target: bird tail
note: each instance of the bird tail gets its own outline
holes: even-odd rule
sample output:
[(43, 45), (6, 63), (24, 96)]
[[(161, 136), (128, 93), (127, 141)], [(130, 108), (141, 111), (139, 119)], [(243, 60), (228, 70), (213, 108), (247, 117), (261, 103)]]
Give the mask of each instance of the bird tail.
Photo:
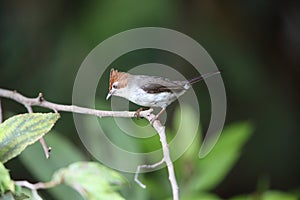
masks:
[(210, 77), (221, 73), (220, 71), (217, 71), (213, 72), (207, 73), (197, 77), (193, 78), (189, 80), (188, 79), (189, 84), (193, 84), (203, 80)]

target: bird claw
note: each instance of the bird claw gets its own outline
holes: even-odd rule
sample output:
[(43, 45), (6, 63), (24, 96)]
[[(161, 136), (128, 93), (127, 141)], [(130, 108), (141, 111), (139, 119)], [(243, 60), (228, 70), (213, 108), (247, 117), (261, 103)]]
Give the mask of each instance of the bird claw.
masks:
[(140, 112), (141, 112), (148, 109), (149, 108), (140, 107), (142, 108), (137, 109), (134, 115), (134, 117), (138, 118), (142, 117), (140, 116)]

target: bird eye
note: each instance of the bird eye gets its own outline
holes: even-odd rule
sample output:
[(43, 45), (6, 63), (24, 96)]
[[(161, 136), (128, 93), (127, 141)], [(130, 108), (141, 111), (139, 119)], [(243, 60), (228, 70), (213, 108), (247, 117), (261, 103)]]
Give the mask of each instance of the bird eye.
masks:
[(113, 84), (112, 88), (113, 87), (115, 89), (117, 89), (118, 85), (117, 84)]

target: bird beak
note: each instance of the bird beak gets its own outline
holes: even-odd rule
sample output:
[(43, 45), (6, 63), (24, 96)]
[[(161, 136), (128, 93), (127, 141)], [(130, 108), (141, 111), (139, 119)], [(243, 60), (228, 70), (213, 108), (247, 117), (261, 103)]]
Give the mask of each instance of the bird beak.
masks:
[(107, 101), (112, 95), (112, 91), (110, 91), (107, 96), (106, 99)]

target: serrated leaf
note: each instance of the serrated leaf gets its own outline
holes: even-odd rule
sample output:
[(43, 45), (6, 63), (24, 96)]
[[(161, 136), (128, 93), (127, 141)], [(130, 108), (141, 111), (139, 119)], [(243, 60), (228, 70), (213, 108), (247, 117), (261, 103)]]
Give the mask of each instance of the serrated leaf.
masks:
[(72, 164), (66, 168), (64, 168), (55, 173), (52, 180), (63, 180), (63, 184), (64, 183), (70, 186), (76, 190), (85, 198), (89, 200), (108, 200), (112, 199), (119, 200), (125, 199), (115, 190), (119, 188), (119, 186), (125, 182), (125, 179), (118, 173), (98, 163), (94, 162), (78, 162)]
[(32, 113), (28, 114), (22, 114), (14, 116), (8, 119), (1, 124), (0, 125), (0, 161), (4, 163), (18, 155), (29, 145), (35, 142), (48, 132), (50, 131), (56, 121), (59, 119), (60, 115), (57, 113), (49, 113), (45, 114), (41, 113)]
[(200, 160), (197, 164), (197, 173), (189, 183), (188, 188), (194, 190), (208, 191), (218, 185), (228, 173), (241, 154), (241, 149), (250, 136), (252, 132), (253, 128), (250, 124), (245, 122), (246, 123), (238, 123), (230, 126), (225, 129), (221, 135), (217, 143), (209, 154), (204, 158)]
[(10, 191), (14, 192), (14, 184), (10, 177), (9, 172), (0, 161), (0, 196), (4, 194), (6, 191)]

